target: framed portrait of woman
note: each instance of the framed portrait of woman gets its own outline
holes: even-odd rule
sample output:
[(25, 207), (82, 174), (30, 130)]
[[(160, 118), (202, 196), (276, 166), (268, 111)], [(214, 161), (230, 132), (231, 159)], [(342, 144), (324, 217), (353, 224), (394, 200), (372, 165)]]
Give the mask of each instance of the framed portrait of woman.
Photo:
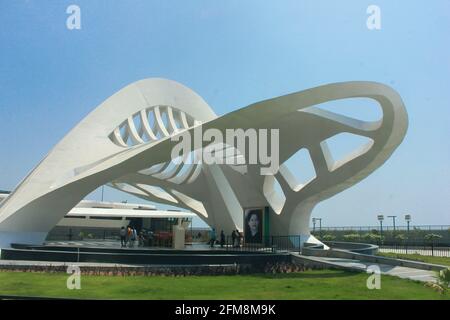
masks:
[(244, 210), (244, 237), (245, 243), (262, 244), (263, 240), (263, 216), (264, 208), (249, 208)]

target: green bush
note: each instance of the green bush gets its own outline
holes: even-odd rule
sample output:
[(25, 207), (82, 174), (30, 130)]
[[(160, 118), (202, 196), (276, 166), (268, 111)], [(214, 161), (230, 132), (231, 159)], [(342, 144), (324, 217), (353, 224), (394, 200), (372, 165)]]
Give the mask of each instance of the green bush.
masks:
[(383, 238), (380, 235), (372, 233), (367, 233), (363, 235), (362, 238), (367, 241), (374, 242), (378, 242)]
[(425, 240), (433, 242), (436, 240), (441, 239), (442, 237), (441, 235), (437, 234), (429, 233), (431, 234), (426, 234), (424, 237)]
[(438, 273), (437, 278), (438, 280), (436, 285), (435, 283), (436, 289), (443, 294), (445, 294), (449, 291), (450, 281), (450, 268), (447, 268), (442, 270), (441, 269)]
[(439, 281), (443, 283), (448, 287), (450, 286), (450, 268), (446, 268), (448, 269), (441, 270), (439, 276)]
[(408, 239), (406, 235), (402, 234), (397, 234), (395, 237), (396, 240), (400, 241), (404, 241)]
[(336, 239), (336, 236), (335, 236), (331, 234), (325, 234), (322, 239), (325, 241), (332, 241)]
[(358, 240), (360, 239), (360, 235), (357, 233), (353, 233), (351, 234), (347, 234), (343, 236), (345, 240), (353, 241)]

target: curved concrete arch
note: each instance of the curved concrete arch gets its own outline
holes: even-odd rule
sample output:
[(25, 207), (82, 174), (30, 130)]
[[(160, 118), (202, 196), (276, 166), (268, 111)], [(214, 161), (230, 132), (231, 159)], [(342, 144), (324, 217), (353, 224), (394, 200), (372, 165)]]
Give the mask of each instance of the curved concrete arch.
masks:
[[(370, 82), (351, 82), (331, 84), (256, 103), (218, 118), (204, 100), (190, 89), (173, 81), (162, 79), (147, 79), (133, 83), (114, 94), (93, 111), (63, 138), (0, 206), (0, 246), (8, 246), (13, 242), (42, 243), (50, 229), (85, 196), (104, 183), (147, 200), (173, 204), (169, 197), (180, 200), (176, 205), (184, 208), (195, 207), (201, 219), (210, 225), (229, 233), (234, 229), (243, 229), (240, 213), (234, 212), (247, 207), (274, 206), (270, 219), (272, 235), (302, 234), (303, 241), (316, 241), (309, 235), (309, 222), (312, 210), (317, 203), (357, 183), (383, 164), (401, 142), (407, 130), (407, 115), (400, 97), (394, 90), (382, 84)], [(194, 151), (196, 160), (181, 179), (177, 178), (183, 165), (164, 173), (171, 161), (170, 152), (177, 143), (170, 137), (188, 132), (191, 136), (200, 127), (205, 130), (214, 128), (224, 135), (227, 129), (279, 129), (280, 142), (279, 158), (282, 169), (273, 176), (260, 175), (261, 164), (240, 164), (239, 169), (231, 165), (207, 165), (198, 160), (198, 150)], [(365, 122), (323, 110), (315, 106), (324, 102), (355, 97), (369, 98), (379, 102), (384, 115), (380, 121)], [(374, 142), (337, 163), (333, 162), (325, 140), (343, 131), (369, 138)], [(302, 187), (295, 187), (283, 163), (303, 147), (309, 151), (317, 176)], [(283, 203), (271, 199), (276, 193), (272, 186), (276, 180), (280, 185), (285, 197)], [(156, 127), (162, 134), (159, 138), (148, 122), (147, 112), (151, 109), (154, 113)], [(134, 116), (140, 117), (140, 128), (135, 127)], [(167, 112), (167, 128), (160, 112)], [(120, 133), (121, 125), (126, 125), (125, 136)], [(170, 197), (158, 191), (156, 187), (162, 188)], [(247, 163), (250, 155), (241, 154)], [(132, 139), (133, 145), (127, 145), (127, 139)], [(148, 142), (143, 139), (143, 133), (148, 135)], [(209, 142), (204, 142), (199, 146), (205, 148)]]

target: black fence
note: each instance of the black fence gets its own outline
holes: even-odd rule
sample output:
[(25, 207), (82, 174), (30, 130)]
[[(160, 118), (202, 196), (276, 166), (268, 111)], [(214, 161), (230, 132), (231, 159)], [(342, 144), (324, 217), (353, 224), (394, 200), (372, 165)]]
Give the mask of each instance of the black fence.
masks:
[(383, 229), (374, 227), (337, 227), (316, 229), (312, 233), (315, 237), (321, 240), (326, 241), (354, 242), (369, 243), (381, 246), (406, 247), (450, 247), (450, 226), (446, 225), (440, 226), (413, 226), (408, 229), (407, 227), (383, 227)]
[[(353, 226), (331, 227), (315, 227), (315, 229), (311, 228), (313, 232), (317, 232), (321, 230), (325, 232), (328, 231), (364, 231), (379, 230), (381, 229), (380, 225), (374, 225), (372, 226)], [(450, 225), (413, 225), (411, 224), (409, 228), (410, 230), (433, 231), (449, 231)], [(383, 224), (382, 229), (385, 231), (408, 231), (408, 225), (396, 225), (395, 228), (392, 226)]]
[(443, 247), (430, 245), (426, 244), (427, 245), (419, 246), (397, 245), (381, 245), (379, 248), (379, 252), (384, 253), (407, 254), (417, 254), (427, 256), (441, 257), (445, 257), (450, 258), (450, 247)]
[(450, 225), (428, 225), (426, 226), (410, 226), (410, 228), (403, 226), (396, 226), (395, 229), (391, 226), (385, 226), (381, 229), (379, 226), (353, 227), (324, 227), (313, 230), (312, 234), (319, 239), (325, 241), (355, 242), (366, 243), (370, 243), (383, 246), (406, 247), (404, 246), (415, 247), (431, 246), (440, 247), (450, 247)]
[(239, 237), (225, 236), (222, 240), (219, 236), (212, 244), (212, 241), (207, 242), (211, 248), (219, 248), (228, 251), (241, 251), (264, 252), (270, 252), (274, 253), (285, 252), (301, 252), (301, 238), (297, 235), (293, 235), (291, 236), (266, 236), (261, 238), (260, 241), (255, 242), (247, 241), (247, 243), (243, 237)]
[(450, 229), (445, 225), (440, 226), (427, 226), (413, 227), (409, 229), (400, 227), (383, 228), (382, 231), (373, 227), (354, 227), (324, 228), (314, 231), (313, 235), (320, 240), (326, 241), (352, 242), (373, 244), (379, 246), (381, 252), (388, 252), (402, 254), (416, 254), (432, 256), (446, 257), (450, 257)]

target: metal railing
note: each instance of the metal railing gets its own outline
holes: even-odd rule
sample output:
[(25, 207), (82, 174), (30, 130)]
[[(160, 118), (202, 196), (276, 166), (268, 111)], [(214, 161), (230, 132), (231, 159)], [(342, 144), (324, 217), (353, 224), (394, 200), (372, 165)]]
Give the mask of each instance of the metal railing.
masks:
[(433, 232), (434, 237), (427, 237), (428, 234), (417, 234), (399, 233), (398, 231), (393, 235), (387, 235), (385, 232), (381, 237), (380, 234), (370, 233), (361, 234), (353, 232), (339, 236), (329, 233), (320, 235), (316, 233), (315, 236), (322, 241), (336, 241), (344, 243), (347, 242), (372, 244), (379, 246), (381, 252), (388, 252), (406, 254), (411, 254), (415, 253), (423, 255), (446, 257), (450, 257), (450, 242), (443, 236)]
[(427, 256), (440, 257), (446, 257), (450, 258), (450, 247), (446, 247), (434, 246), (427, 244), (420, 246), (396, 245), (383, 245), (379, 246), (379, 252), (384, 253), (409, 254), (415, 254)]
[(296, 235), (291, 236), (265, 236), (261, 238), (259, 242), (254, 242), (246, 241), (244, 237), (235, 238), (231, 236), (225, 236), (222, 240), (220, 236), (215, 240), (213, 245), (211, 245), (211, 239), (208, 243), (210, 247), (215, 248), (219, 248), (228, 251), (236, 251), (267, 252), (275, 253), (284, 252), (301, 252), (301, 240), (300, 236)]
[[(374, 225), (372, 226), (354, 226), (326, 227), (322, 226), (320, 229), (323, 231), (362, 231), (379, 230), (381, 225)], [(428, 231), (439, 231), (437, 230), (446, 231), (450, 231), (450, 225), (411, 225), (410, 228), (411, 231), (415, 229), (419, 230)], [(409, 228), (405, 225), (396, 225), (395, 230), (406, 230)], [(393, 226), (383, 225), (383, 230), (390, 231), (394, 230)], [(315, 227), (315, 232), (319, 231), (319, 227)], [(313, 228), (311, 226), (311, 231)]]
[[(366, 242), (376, 244), (395, 246), (401, 246), (405, 245), (412, 246), (423, 246), (430, 245), (447, 247), (450, 246), (450, 229), (448, 225), (442, 225), (438, 226), (413, 226), (409, 229), (402, 227), (383, 227), (383, 229), (372, 227), (328, 227), (313, 231), (312, 234), (321, 240), (329, 241)], [(430, 237), (434, 239), (430, 242)]]

